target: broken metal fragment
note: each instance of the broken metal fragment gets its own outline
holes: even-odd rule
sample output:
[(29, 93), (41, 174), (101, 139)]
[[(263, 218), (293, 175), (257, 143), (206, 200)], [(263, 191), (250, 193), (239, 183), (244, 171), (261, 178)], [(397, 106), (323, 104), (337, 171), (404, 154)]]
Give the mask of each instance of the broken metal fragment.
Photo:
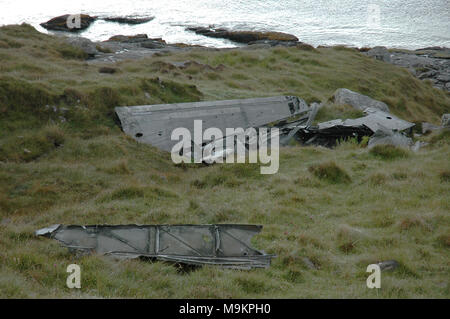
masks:
[[(405, 145), (407, 137), (402, 134), (394, 132), (401, 132), (410, 130), (415, 124), (403, 120), (389, 113), (373, 108), (368, 107), (364, 111), (367, 115), (363, 117), (355, 119), (337, 119), (325, 122), (319, 123), (315, 126), (311, 126), (306, 128), (300, 128), (297, 133), (296, 137), (303, 145), (319, 145), (327, 147), (334, 147), (339, 141), (351, 138), (355, 138), (360, 142), (363, 136), (373, 136), (376, 132), (380, 131), (378, 136), (395, 135), (396, 139), (391, 139), (390, 143), (400, 143), (401, 139)], [(382, 141), (375, 137), (372, 143), (378, 140), (378, 144)]]
[(175, 128), (187, 128), (193, 137), (194, 129), (194, 120), (202, 120), (202, 133), (209, 128), (218, 128), (225, 134), (227, 128), (241, 128), (246, 129), (251, 127), (255, 128), (286, 119), (302, 113), (306, 113), (309, 109), (305, 101), (294, 96), (277, 96), (279, 97), (258, 98), (234, 100), (210, 101), (200, 102), (122, 107), (116, 107), (115, 111), (121, 121), (123, 132), (140, 142), (147, 143), (166, 151), (171, 151), (177, 141), (171, 141), (171, 134)]
[(383, 272), (384, 271), (388, 271), (396, 269), (399, 265), (399, 263), (395, 260), (387, 260), (389, 261), (384, 261), (380, 262), (377, 264)]
[(377, 145), (383, 144), (384, 145), (391, 145), (408, 148), (413, 145), (412, 139), (398, 132), (384, 128), (380, 128), (373, 134), (369, 140), (368, 144), (368, 148), (370, 149)]
[(262, 226), (256, 225), (228, 224), (219, 224), (215, 225), (93, 225), (89, 226), (71, 225), (55, 225), (35, 231), (36, 236), (43, 236), (56, 239), (72, 251), (110, 255), (115, 257), (128, 259), (142, 257), (154, 258), (160, 260), (193, 265), (218, 265), (229, 268), (245, 269), (270, 267), (271, 258), (276, 256), (266, 254), (251, 247), (250, 239), (261, 231)]

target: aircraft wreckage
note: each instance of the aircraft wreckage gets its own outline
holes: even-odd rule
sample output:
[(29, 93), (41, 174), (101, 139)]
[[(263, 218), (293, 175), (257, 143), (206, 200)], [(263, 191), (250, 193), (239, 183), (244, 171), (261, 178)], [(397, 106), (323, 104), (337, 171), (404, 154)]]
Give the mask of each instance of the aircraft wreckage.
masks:
[[(194, 121), (199, 119), (203, 121), (202, 131), (211, 128), (220, 128), (223, 132), (227, 128), (241, 128), (245, 129), (271, 126), (279, 128), (280, 145), (288, 145), (293, 138), (303, 145), (318, 145), (328, 147), (333, 147), (340, 141), (355, 137), (359, 141), (365, 136), (371, 137), (369, 141), (369, 147), (382, 143), (408, 147), (412, 145), (412, 140), (404, 133), (411, 133), (411, 129), (415, 124), (403, 120), (379, 108), (361, 106), (357, 108), (363, 109), (366, 116), (355, 119), (338, 119), (313, 125), (314, 119), (321, 105), (314, 103), (309, 107), (303, 99), (293, 96), (277, 96), (277, 97), (186, 103), (135, 106), (127, 107), (116, 107), (115, 111), (121, 123), (122, 128), (125, 133), (140, 142), (147, 143), (166, 151), (170, 151), (177, 141), (171, 141), (171, 132), (178, 127), (184, 127), (193, 132)], [(219, 140), (214, 140), (198, 145), (192, 141), (192, 150), (196, 147), (203, 149), (214, 148), (219, 157), (230, 155), (223, 142), (231, 137), (234, 141), (235, 136), (226, 136)], [(248, 151), (251, 142), (249, 138), (244, 144)], [(351, 92), (362, 97), (360, 100), (371, 99), (355, 92)], [(223, 149), (218, 149), (217, 145)]]
[(62, 225), (58, 224), (35, 231), (36, 236), (44, 236), (58, 240), (61, 244), (73, 252), (90, 253), (96, 253), (120, 258), (131, 259), (141, 257), (191, 265), (217, 265), (229, 268), (240, 269), (263, 268), (269, 267), (271, 259), (276, 256), (267, 254), (251, 247), (250, 239), (261, 231), (262, 226), (258, 225), (228, 224), (198, 225), (93, 225), (89, 226), (71, 225)]

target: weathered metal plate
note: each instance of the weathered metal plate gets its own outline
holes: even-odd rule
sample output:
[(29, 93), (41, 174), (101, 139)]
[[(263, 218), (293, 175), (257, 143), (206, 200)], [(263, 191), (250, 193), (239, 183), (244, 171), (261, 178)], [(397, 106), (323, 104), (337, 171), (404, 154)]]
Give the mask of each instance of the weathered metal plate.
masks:
[(188, 129), (193, 137), (194, 131), (194, 120), (202, 120), (202, 132), (210, 127), (219, 128), (225, 136), (226, 128), (240, 128), (259, 127), (294, 116), (301, 113), (310, 111), (305, 101), (297, 97), (289, 96), (279, 96), (275, 97), (244, 99), (171, 104), (149, 105), (126, 107), (116, 107), (115, 111), (120, 119), (123, 131), (128, 135), (140, 142), (147, 143), (166, 151), (170, 151), (177, 142), (170, 139), (173, 130), (180, 127)]
[(396, 131), (403, 131), (408, 129), (414, 126), (415, 124), (401, 119), (389, 113), (384, 112), (374, 108), (366, 108), (364, 111), (367, 115), (363, 117), (355, 119), (349, 119), (343, 120), (339, 119), (333, 120), (327, 122), (319, 123), (319, 130), (325, 129), (336, 126), (357, 127), (364, 125), (374, 132), (380, 129), (388, 129)]
[(251, 247), (250, 239), (261, 231), (262, 226), (254, 225), (244, 225), (223, 224), (219, 225), (94, 225), (90, 226), (68, 225), (55, 225), (35, 231), (37, 236), (44, 236), (56, 239), (71, 250), (111, 255), (123, 258), (151, 257), (163, 260), (196, 265), (210, 264), (236, 268), (269, 267), (272, 255), (268, 255)]

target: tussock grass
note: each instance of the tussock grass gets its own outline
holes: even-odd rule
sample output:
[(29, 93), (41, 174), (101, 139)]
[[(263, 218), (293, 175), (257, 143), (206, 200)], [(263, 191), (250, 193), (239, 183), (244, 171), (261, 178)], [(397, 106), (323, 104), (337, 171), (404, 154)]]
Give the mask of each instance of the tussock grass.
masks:
[(311, 165), (308, 169), (311, 173), (320, 179), (325, 180), (331, 183), (337, 184), (346, 183), (350, 183), (351, 179), (349, 175), (341, 168), (334, 162), (326, 162), (321, 164), (315, 164)]
[(377, 158), (384, 160), (392, 160), (404, 158), (409, 156), (409, 151), (403, 148), (394, 146), (392, 145), (387, 145), (382, 144), (374, 146), (371, 150), (370, 148), (369, 154)]
[[(448, 95), (412, 78), (406, 71), (368, 58), (349, 48), (295, 48), (215, 51), (197, 50), (161, 55), (136, 61), (123, 61), (113, 66), (122, 71), (106, 75), (98, 73), (100, 65), (62, 56), (58, 50), (62, 44), (58, 38), (38, 33), (30, 25), (0, 27), (0, 297), (35, 298), (73, 297), (78, 298), (279, 298), (343, 298), (448, 298), (448, 240), (450, 231), (447, 175), (450, 152), (448, 133), (430, 134), (433, 145), (418, 152), (387, 161), (352, 143), (344, 143), (333, 150), (316, 147), (290, 147), (280, 149), (280, 170), (276, 175), (260, 176), (258, 164), (174, 165), (168, 154), (148, 145), (139, 144), (121, 132), (113, 116), (113, 106), (180, 102), (293, 94), (311, 101), (326, 101), (337, 88), (345, 87), (387, 102), (395, 114), (409, 120), (438, 122), (442, 113), (448, 113)], [(265, 229), (251, 242), (255, 247), (277, 255), (270, 268), (241, 271), (205, 266), (183, 274), (172, 264), (139, 260), (117, 261), (98, 255), (74, 256), (54, 240), (34, 237), (33, 230), (53, 224), (111, 224), (216, 223), (260, 223)], [(399, 269), (382, 274), (382, 289), (375, 291), (366, 288), (366, 266), (371, 263), (393, 259), (399, 262)], [(75, 262), (82, 268), (82, 289), (77, 291), (66, 288), (66, 266)], [(193, 75), (162, 63), (193, 60), (220, 69), (199, 71)], [(352, 110), (343, 106), (323, 111), (324, 118), (351, 115)], [(381, 151), (389, 159), (396, 150)], [(233, 81), (238, 86), (229, 88), (226, 81)]]
[(439, 173), (440, 180), (443, 182), (450, 182), (450, 171), (443, 171)]

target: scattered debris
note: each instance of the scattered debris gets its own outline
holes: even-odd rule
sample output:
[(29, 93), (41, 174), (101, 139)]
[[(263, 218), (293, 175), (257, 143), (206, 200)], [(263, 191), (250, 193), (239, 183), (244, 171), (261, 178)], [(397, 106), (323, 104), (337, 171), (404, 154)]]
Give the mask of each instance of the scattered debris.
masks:
[(228, 268), (240, 269), (261, 268), (269, 267), (271, 258), (276, 257), (250, 247), (250, 239), (261, 231), (262, 226), (256, 225), (223, 224), (211, 225), (93, 225), (89, 226), (71, 225), (62, 225), (58, 224), (35, 231), (35, 236), (44, 236), (58, 240), (64, 246), (75, 252), (104, 254), (120, 258), (131, 259), (141, 257), (154, 258), (159, 260), (191, 265), (218, 265)]
[(383, 261), (378, 263), (377, 265), (380, 267), (381, 271), (390, 271), (396, 269), (399, 265), (399, 263), (397, 261), (393, 260), (389, 260), (387, 261)]
[[(389, 107), (384, 103), (346, 89), (338, 89), (334, 95), (336, 104), (349, 104), (358, 109), (363, 110), (366, 115), (356, 119), (337, 119), (312, 125), (315, 117), (322, 104), (313, 103), (309, 108), (305, 101), (300, 98), (292, 96), (285, 96), (236, 100), (214, 101), (187, 103), (122, 107), (115, 108), (124, 132), (138, 141), (152, 145), (169, 152), (177, 142), (170, 139), (174, 128), (183, 127), (194, 133), (194, 120), (202, 120), (202, 133), (209, 128), (217, 128), (223, 132), (228, 128), (256, 128), (272, 125), (279, 128), (280, 145), (289, 145), (290, 141), (294, 138), (303, 145), (318, 145), (332, 148), (342, 141), (353, 138), (360, 142), (364, 136), (369, 137), (369, 148), (379, 144), (387, 144), (405, 147), (413, 146), (413, 140), (406, 135), (412, 135), (412, 128), (415, 124), (401, 119), (385, 111)], [(191, 150), (182, 155), (203, 154), (203, 152), (192, 152), (199, 148), (204, 150), (208, 148), (215, 150), (212, 158), (207, 157), (210, 162), (219, 157), (225, 157), (233, 153), (233, 149), (224, 149), (224, 145), (233, 145), (225, 142), (235, 138), (235, 134), (198, 145), (192, 141)], [(171, 63), (172, 67), (185, 67), (193, 65), (191, 61)], [(416, 151), (425, 144), (416, 143), (414, 147)], [(204, 163), (206, 158), (201, 158)]]
[[(398, 118), (390, 114), (374, 108), (368, 107), (364, 111), (367, 115), (363, 117), (355, 119), (347, 119), (345, 120), (337, 119), (326, 122), (319, 123), (315, 126), (301, 127), (296, 134), (296, 139), (304, 145), (319, 145), (327, 147), (334, 147), (339, 141), (351, 138), (356, 138), (359, 143), (364, 136), (372, 136), (377, 133), (372, 141), (372, 144), (378, 143), (387, 142), (387, 138), (383, 140), (379, 137), (388, 135), (392, 132), (397, 132), (406, 131), (412, 128), (414, 124)], [(389, 139), (389, 143), (398, 142), (400, 137), (393, 139)]]
[(171, 140), (172, 131), (176, 128), (183, 127), (194, 133), (194, 120), (202, 120), (202, 133), (209, 128), (217, 128), (225, 133), (227, 128), (241, 128), (246, 129), (251, 127), (255, 128), (303, 114), (307, 114), (310, 110), (305, 101), (294, 96), (280, 96), (276, 97), (214, 101), (156, 105), (148, 105), (128, 107), (116, 107), (115, 110), (121, 122), (123, 131), (128, 135), (140, 142), (150, 144), (166, 151), (170, 151), (177, 142)]
[(383, 144), (384, 145), (392, 145), (396, 146), (409, 148), (413, 143), (412, 139), (396, 131), (384, 128), (380, 128), (373, 134), (369, 140), (368, 144), (368, 148), (370, 149), (377, 145)]

